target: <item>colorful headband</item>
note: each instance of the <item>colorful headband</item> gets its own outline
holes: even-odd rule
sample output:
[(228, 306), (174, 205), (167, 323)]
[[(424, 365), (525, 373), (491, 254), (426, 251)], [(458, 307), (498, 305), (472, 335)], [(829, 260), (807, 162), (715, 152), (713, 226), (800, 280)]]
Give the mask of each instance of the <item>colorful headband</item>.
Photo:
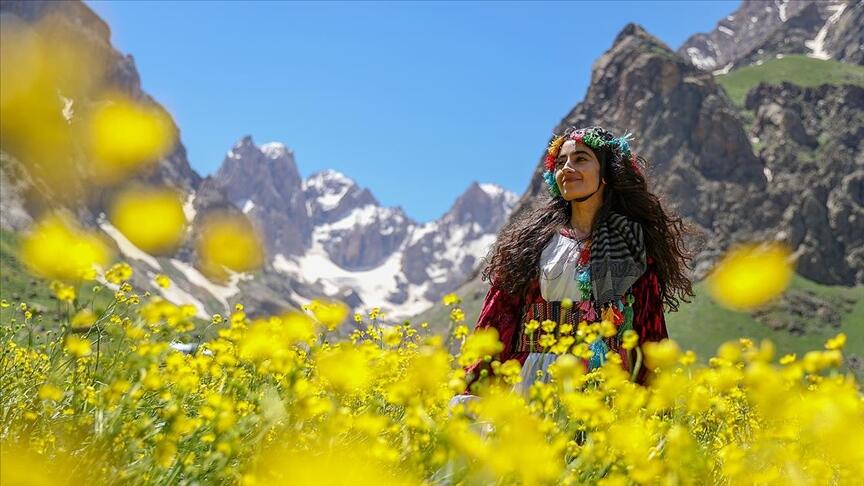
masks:
[(605, 148), (618, 155), (618, 160), (623, 161), (628, 160), (634, 171), (641, 175), (641, 171), (638, 166), (636, 154), (630, 150), (629, 141), (632, 136), (629, 132), (620, 137), (614, 137), (610, 132), (599, 126), (584, 128), (569, 127), (563, 135), (556, 136), (551, 142), (548, 148), (544, 166), (546, 170), (542, 174), (553, 197), (560, 197), (561, 195), (554, 176), (555, 162), (561, 147), (565, 141), (570, 140), (587, 145), (596, 152)]

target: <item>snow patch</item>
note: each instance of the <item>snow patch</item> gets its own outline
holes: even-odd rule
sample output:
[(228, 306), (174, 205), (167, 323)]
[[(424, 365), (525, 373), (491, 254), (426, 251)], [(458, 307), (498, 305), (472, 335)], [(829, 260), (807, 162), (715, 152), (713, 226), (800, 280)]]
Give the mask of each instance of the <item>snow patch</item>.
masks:
[(826, 7), (834, 12), (819, 31), (814, 39), (805, 41), (805, 46), (813, 51), (807, 55), (810, 57), (825, 60), (830, 59), (830, 55), (824, 50), (824, 42), (829, 29), (838, 19), (845, 9), (846, 4), (840, 4)]
[(315, 174), (311, 176), (303, 182), (303, 190), (312, 189), (319, 195), (314, 202), (324, 211), (329, 211), (338, 207), (342, 199), (352, 188), (356, 187), (356, 183), (351, 179), (340, 172), (330, 169)]
[(230, 311), (230, 307), (227, 300), (238, 293), (239, 289), (237, 285), (240, 280), (245, 280), (251, 278), (251, 275), (241, 274), (231, 274), (228, 285), (219, 285), (214, 283), (208, 279), (197, 269), (185, 262), (172, 258), (170, 261), (173, 266), (182, 273), (189, 282), (205, 290), (213, 296), (223, 306), (226, 311)]
[(242, 213), (247, 213), (251, 211), (255, 206), (255, 204), (251, 199), (247, 199), (242, 209)]
[(161, 271), (161, 267), (156, 259), (136, 246), (131, 242), (115, 227), (109, 223), (103, 214), (100, 214), (98, 223), (100, 228), (114, 240), (122, 253), (125, 257), (144, 262), (155, 270)]
[[(367, 307), (379, 306), (390, 312), (396, 311), (388, 305), (388, 296), (398, 289), (397, 275), (401, 273), (402, 251), (397, 251), (390, 255), (384, 263), (373, 269), (358, 271), (347, 270), (337, 265), (332, 261), (319, 241), (316, 241), (304, 255), (299, 257), (294, 256), (287, 258), (281, 254), (274, 256), (273, 267), (277, 270), (292, 275), (303, 280), (311, 282), (318, 281), (324, 285), (326, 293), (334, 294), (341, 288), (345, 287), (355, 290)], [(401, 306), (398, 310), (404, 312)]]
[(698, 68), (705, 70), (713, 68), (716, 64), (716, 60), (711, 56), (707, 56), (702, 53), (699, 48), (693, 47), (688, 47), (686, 51), (691, 60), (692, 64)]
[(486, 194), (493, 198), (503, 197), (504, 200), (508, 207), (515, 205), (519, 198), (515, 193), (511, 192), (496, 184), (488, 183), (480, 183), (479, 186)]
[(183, 206), (183, 210), (187, 221), (191, 223), (194, 219), (196, 215), (196, 211), (194, 206), (194, 202), (196, 195), (194, 192), (190, 192)]
[(270, 142), (264, 144), (259, 147), (259, 149), (267, 158), (272, 159), (277, 159), (289, 156), (294, 153), (283, 144), (278, 142)]
[(733, 65), (733, 63), (731, 62), (727, 64), (727, 65), (720, 69), (713, 71), (712, 74), (716, 75), (720, 75), (727, 74), (731, 69)]
[(773, 174), (769, 167), (763, 167), (763, 172), (766, 178), (767, 182), (772, 182), (773, 178)]
[(787, 7), (788, 0), (775, 0), (775, 4), (778, 9), (778, 14), (781, 22), (785, 22), (787, 19), (786, 7)]
[(734, 35), (734, 30), (731, 29), (722, 25), (718, 26), (719, 31), (727, 35), (732, 36)]

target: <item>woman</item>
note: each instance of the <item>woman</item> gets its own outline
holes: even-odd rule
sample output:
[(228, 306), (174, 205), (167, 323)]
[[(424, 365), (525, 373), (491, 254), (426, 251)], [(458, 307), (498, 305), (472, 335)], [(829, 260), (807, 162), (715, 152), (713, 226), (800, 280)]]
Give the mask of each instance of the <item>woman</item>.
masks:
[[(680, 218), (669, 215), (656, 196), (649, 191), (637, 163), (648, 163), (629, 149), (628, 136), (616, 137), (600, 126), (585, 128), (571, 127), (552, 140), (547, 153), (544, 176), (552, 197), (511, 222), (500, 234), (483, 271), (482, 278), (491, 282), (475, 330), (496, 327), (505, 349), (495, 358), (501, 362), (516, 358), (522, 365), (520, 387), (524, 393), (537, 378), (548, 383), (547, 369), (570, 340), (562, 338), (574, 335), (579, 322), (609, 321), (615, 324), (615, 336), (600, 336), (589, 344), (594, 356), (581, 360), (588, 371), (605, 362), (609, 351), (619, 353), (624, 367), (636, 382), (645, 385), (648, 371), (638, 360), (641, 351), (623, 349), (621, 339), (628, 328), (638, 333), (640, 343), (668, 338), (662, 305), (676, 312), (680, 297), (693, 296), (691, 281), (685, 274), (685, 263), (693, 257), (684, 250), (682, 236), (688, 229)], [(466, 368), (466, 390), (453, 399), (457, 402), (475, 398), (470, 392), (485, 368), (491, 374), (490, 365), (482, 359)], [(548, 319), (557, 323), (553, 331), (534, 328)]]

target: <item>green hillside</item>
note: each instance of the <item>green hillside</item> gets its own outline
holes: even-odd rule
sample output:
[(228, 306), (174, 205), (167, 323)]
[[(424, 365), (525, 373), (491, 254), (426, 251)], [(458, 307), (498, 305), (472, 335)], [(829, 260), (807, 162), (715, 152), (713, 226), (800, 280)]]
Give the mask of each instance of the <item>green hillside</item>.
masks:
[(831, 60), (824, 60), (812, 58), (802, 55), (789, 55), (779, 59), (771, 59), (760, 65), (749, 66), (737, 69), (725, 74), (715, 76), (716, 81), (723, 87), (736, 105), (743, 106), (747, 92), (760, 83), (779, 84), (784, 81), (790, 82), (802, 86), (817, 86), (823, 84), (853, 84), (864, 87), (864, 67)]

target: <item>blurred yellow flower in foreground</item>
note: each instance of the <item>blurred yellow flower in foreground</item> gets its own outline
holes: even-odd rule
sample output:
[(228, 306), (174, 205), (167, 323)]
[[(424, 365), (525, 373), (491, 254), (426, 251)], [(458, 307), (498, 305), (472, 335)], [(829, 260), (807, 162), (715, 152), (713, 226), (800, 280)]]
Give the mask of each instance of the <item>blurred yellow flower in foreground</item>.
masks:
[(77, 336), (72, 335), (67, 337), (64, 348), (68, 353), (77, 358), (88, 356), (92, 353), (91, 344), (89, 340), (83, 339)]
[(102, 105), (93, 112), (88, 121), (86, 138), (91, 171), (94, 181), (101, 183), (113, 183), (138, 170), (157, 162), (174, 148), (177, 139), (176, 130), (170, 117), (162, 108), (156, 105), (140, 103), (118, 93), (108, 94)]
[(108, 246), (96, 233), (85, 231), (70, 219), (55, 213), (43, 219), (36, 224), (30, 233), (23, 237), (20, 252), (21, 259), (32, 273), (43, 277), (61, 280), (90, 279), (95, 278), (94, 265), (105, 266), (109, 260), (111, 253)]
[(311, 302), (308, 306), (317, 320), (326, 327), (329, 331), (333, 331), (345, 321), (348, 315), (349, 311), (348, 307), (342, 303), (337, 301), (330, 302), (316, 299)]
[(93, 48), (96, 43), (82, 42), (81, 36), (68, 30), (68, 21), (57, 15), (46, 15), (35, 23), (19, 21), (17, 15), (4, 16), (0, 37), (0, 135), (3, 141), (3, 150), (21, 161), (32, 178), (40, 181), (50, 191), (40, 195), (53, 202), (59, 199), (70, 201), (82, 196), (77, 160), (78, 153), (71, 126), (77, 118), (81, 100), (86, 99), (103, 83), (106, 64), (103, 49)]
[(743, 310), (757, 307), (776, 297), (786, 289), (793, 275), (794, 269), (789, 260), (790, 250), (783, 245), (778, 243), (743, 244), (730, 250), (707, 277), (706, 285), (713, 298), (722, 305), (732, 309)]
[(215, 212), (203, 216), (199, 235), (196, 242), (196, 247), (201, 269), (210, 279), (224, 281), (228, 276), (227, 270), (238, 272), (252, 271), (260, 268), (264, 260), (264, 250), (260, 237), (248, 219), (242, 214), (227, 212)]
[(352, 394), (360, 394), (369, 384), (373, 379), (372, 371), (369, 366), (368, 360), (361, 349), (347, 344), (344, 344), (338, 347), (324, 350), (318, 358), (317, 363), (317, 370), (320, 376), (335, 390)]
[(96, 322), (97, 318), (96, 314), (90, 309), (85, 308), (81, 310), (73, 316), (70, 322), (72, 329), (88, 329)]
[(124, 191), (115, 198), (110, 211), (110, 218), (113, 225), (127, 237), (134, 245), (148, 253), (158, 255), (172, 254), (182, 242), (186, 229), (186, 220), (180, 196), (175, 190), (167, 188), (156, 188), (134, 187)]
[(479, 359), (483, 359), (487, 356), (494, 356), (503, 350), (503, 345), (499, 340), (499, 334), (496, 328), (489, 328), (482, 329), (477, 331), (468, 337), (463, 346), (461, 355), (459, 357), (459, 364), (462, 366), (467, 366)]

